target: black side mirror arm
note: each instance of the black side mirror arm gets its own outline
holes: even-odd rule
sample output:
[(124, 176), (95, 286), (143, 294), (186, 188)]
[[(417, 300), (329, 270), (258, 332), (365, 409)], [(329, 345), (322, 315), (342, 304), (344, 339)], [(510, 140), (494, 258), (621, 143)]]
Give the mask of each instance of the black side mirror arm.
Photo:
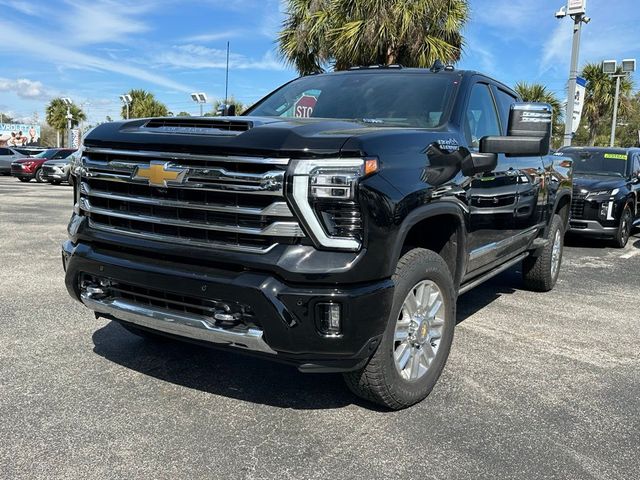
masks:
[(463, 160), (461, 164), (461, 171), (466, 176), (472, 176), (479, 173), (487, 173), (493, 171), (497, 168), (498, 160), (498, 155), (495, 153), (470, 152)]

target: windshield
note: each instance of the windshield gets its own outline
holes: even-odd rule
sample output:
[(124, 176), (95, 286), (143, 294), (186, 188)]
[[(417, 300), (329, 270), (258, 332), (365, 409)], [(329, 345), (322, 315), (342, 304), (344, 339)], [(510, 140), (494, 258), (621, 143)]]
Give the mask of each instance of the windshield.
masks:
[(407, 126), (423, 128), (432, 128), (442, 125), (457, 81), (447, 75), (387, 73), (371, 73), (346, 74), (310, 76), (297, 79), (271, 94), (253, 107), (245, 115), (293, 118), (315, 118), (357, 120), (387, 126)]
[(573, 169), (575, 173), (582, 173), (598, 175), (606, 175), (623, 176), (626, 174), (627, 154), (623, 152), (600, 151), (594, 150), (582, 150), (580, 151), (564, 151), (560, 152), (561, 155), (571, 157), (574, 161)]
[(33, 156), (35, 158), (41, 158), (50, 159), (54, 157), (54, 155), (59, 151), (56, 149), (48, 149), (38, 154)]

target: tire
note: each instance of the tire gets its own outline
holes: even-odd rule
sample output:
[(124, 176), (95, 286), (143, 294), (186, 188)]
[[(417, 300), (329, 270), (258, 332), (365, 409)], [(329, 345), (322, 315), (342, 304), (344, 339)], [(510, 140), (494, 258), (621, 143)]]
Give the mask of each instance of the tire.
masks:
[(37, 183), (47, 183), (47, 181), (45, 177), (44, 178), (44, 173), (42, 169), (43, 168), (39, 168), (35, 173), (34, 177)]
[[(453, 281), (448, 266), (440, 256), (431, 251), (423, 249), (413, 249), (404, 254), (397, 265), (393, 280), (395, 284), (393, 303), (387, 326), (376, 351), (363, 369), (343, 374), (345, 381), (350, 390), (358, 396), (393, 410), (403, 409), (421, 401), (428, 396), (438, 380), (448, 357), (453, 338), (455, 323), (456, 297)], [(416, 295), (412, 298), (421, 298), (419, 285), (429, 286), (431, 294), (424, 297), (431, 299), (435, 296), (442, 300), (442, 305), (429, 323), (425, 327), (426, 317), (408, 315), (408, 305), (409, 295)], [(417, 378), (411, 379), (412, 366), (417, 368)], [(419, 318), (419, 327), (410, 322)], [(401, 367), (404, 360), (406, 368)]]
[(162, 335), (146, 329), (140, 328), (133, 324), (123, 322), (119, 322), (122, 327), (129, 332), (145, 340), (157, 342), (167, 341), (168, 337)]
[(630, 206), (631, 205), (627, 204), (624, 209), (620, 218), (620, 222), (618, 230), (615, 237), (614, 236), (613, 245), (617, 248), (625, 248), (631, 235), (632, 226), (633, 222), (633, 217)]
[(556, 214), (552, 219), (548, 235), (549, 242), (543, 249), (540, 255), (536, 257), (528, 257), (523, 260), (523, 278), (525, 287), (530, 290), (542, 292), (547, 292), (553, 289), (557, 281), (562, 261), (562, 257), (564, 244), (564, 223), (559, 215)]
[(18, 177), (19, 181), (26, 183), (27, 183), (31, 181), (31, 178), (27, 177)]
[(59, 180), (51, 180), (51, 182), (49, 182), (53, 185), (60, 185), (61, 183), (61, 181)]

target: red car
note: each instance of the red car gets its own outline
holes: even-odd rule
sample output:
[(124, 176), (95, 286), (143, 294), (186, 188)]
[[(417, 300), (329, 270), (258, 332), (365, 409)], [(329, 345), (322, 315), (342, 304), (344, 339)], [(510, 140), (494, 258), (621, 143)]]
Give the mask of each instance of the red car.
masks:
[(24, 158), (16, 161), (11, 164), (11, 172), (12, 176), (16, 177), (23, 182), (28, 182), (32, 179), (35, 178), (38, 183), (44, 183), (47, 181), (43, 173), (42, 166), (47, 160), (61, 159), (65, 158), (72, 154), (75, 150), (73, 149), (59, 149), (48, 149), (32, 157)]

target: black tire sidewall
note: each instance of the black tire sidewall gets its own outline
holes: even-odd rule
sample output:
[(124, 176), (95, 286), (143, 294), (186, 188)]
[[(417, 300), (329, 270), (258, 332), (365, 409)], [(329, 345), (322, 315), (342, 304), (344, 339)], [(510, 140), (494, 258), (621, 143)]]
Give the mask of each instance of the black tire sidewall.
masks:
[[(456, 301), (453, 284), (447, 265), (436, 253), (422, 249), (419, 261), (406, 266), (408, 271), (404, 272), (397, 272), (394, 278), (396, 284), (392, 309), (387, 326), (377, 353), (384, 356), (383, 368), (386, 381), (392, 391), (393, 396), (403, 403), (412, 404), (422, 400), (431, 390), (437, 381), (447, 360), (452, 343), (455, 324), (455, 311)], [(394, 355), (394, 339), (396, 322), (405, 299), (410, 290), (422, 280), (432, 280), (440, 289), (444, 299), (446, 311), (443, 333), (436, 357), (424, 376), (414, 381), (410, 382), (402, 378), (395, 365)]]
[(34, 177), (37, 183), (46, 183), (46, 179), (44, 178), (42, 168), (40, 168), (35, 172)]
[[(631, 224), (633, 219), (631, 214), (631, 210), (628, 204), (624, 208), (622, 214), (620, 218), (620, 222), (616, 239), (616, 243), (618, 247), (623, 248), (625, 247), (629, 239), (631, 232)], [(626, 215), (628, 218), (628, 224), (626, 233), (623, 230), (623, 221)], [(625, 237), (622, 236), (625, 235)]]

